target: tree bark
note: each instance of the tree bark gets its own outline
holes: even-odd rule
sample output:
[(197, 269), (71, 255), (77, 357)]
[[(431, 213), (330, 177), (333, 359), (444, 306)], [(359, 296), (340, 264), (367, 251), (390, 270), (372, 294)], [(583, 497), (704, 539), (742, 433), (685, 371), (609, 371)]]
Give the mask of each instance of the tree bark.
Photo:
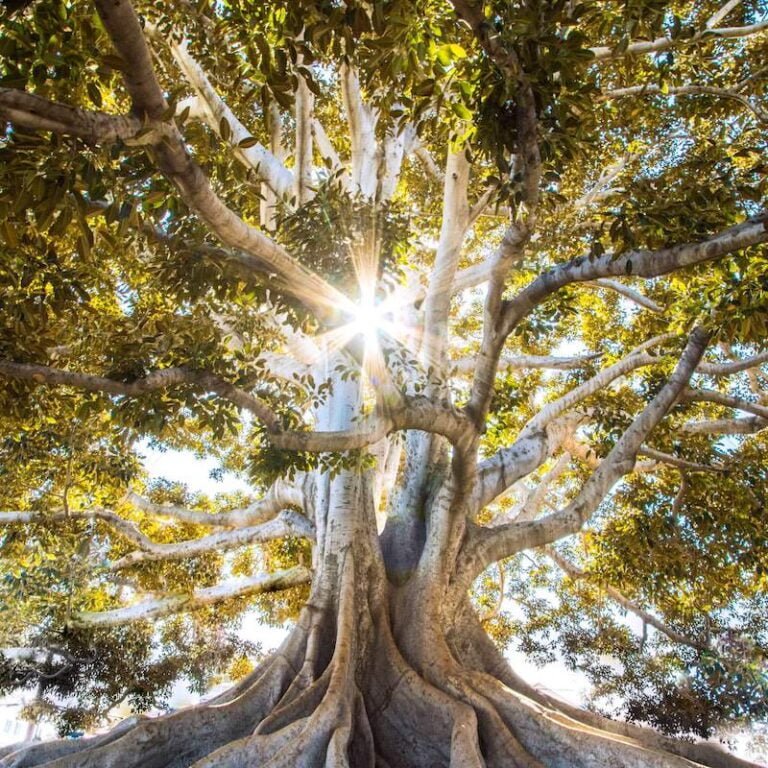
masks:
[[(132, 718), (104, 736), (27, 745), (0, 760), (2, 768), (45, 766), (49, 768), (233, 768), (241, 766), (307, 766), (393, 768), (548, 766), (555, 768), (591, 768), (595, 766), (708, 766), (726, 768), (750, 765), (712, 746), (678, 742), (628, 724), (609, 721), (547, 696), (520, 680), (488, 638), (466, 597), (452, 600), (445, 569), (421, 565), (405, 583), (391, 583), (376, 533), (373, 473), (369, 468), (319, 475), (313, 510), (318, 527), (314, 575), (309, 601), (283, 645), (246, 679), (218, 699), (159, 718)], [(327, 426), (344, 426), (343, 407), (321, 415)], [(459, 608), (449, 615), (451, 603)]]

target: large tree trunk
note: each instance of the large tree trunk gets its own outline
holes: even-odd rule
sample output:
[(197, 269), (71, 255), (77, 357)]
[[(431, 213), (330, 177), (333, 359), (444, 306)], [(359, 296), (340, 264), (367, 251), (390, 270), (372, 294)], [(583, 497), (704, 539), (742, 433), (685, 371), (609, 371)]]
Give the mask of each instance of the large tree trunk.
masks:
[(589, 767), (594, 766), (748, 766), (714, 747), (673, 741), (634, 726), (609, 721), (544, 696), (515, 675), (483, 630), (467, 600), (452, 610), (442, 575), (417, 568), (408, 580), (389, 581), (375, 528), (372, 484), (366, 473), (343, 472), (318, 490), (317, 497), (324, 507), (325, 532), (320, 542), (311, 596), (296, 625), (281, 647), (242, 683), (214, 701), (157, 719), (131, 719), (102, 737), (37, 744), (3, 758), (1, 768), (45, 765), (51, 768), (197, 768), (261, 766), (332, 766), (408, 768), (511, 766)]
[[(462, 588), (453, 584), (451, 564), (464, 531), (465, 510), (458, 508), (446, 444), (426, 440), (424, 433), (410, 433), (406, 448), (408, 468), (400, 491), (392, 496), (390, 519), (381, 537), (376, 524), (376, 478), (372, 469), (346, 469), (335, 475), (318, 471), (312, 482), (310, 515), (315, 522), (314, 578), (308, 602), (284, 644), (244, 681), (213, 701), (159, 718), (132, 718), (105, 735), (91, 739), (54, 741), (24, 748), (0, 760), (0, 768), (251, 768), (255, 767), (449, 768), (563, 768), (679, 766), (703, 765), (722, 768), (750, 765), (713, 747), (674, 741), (634, 726), (612, 722), (544, 696), (515, 675), (482, 628)], [(336, 376), (330, 400), (315, 414), (322, 430), (348, 429), (361, 409), (359, 386)]]

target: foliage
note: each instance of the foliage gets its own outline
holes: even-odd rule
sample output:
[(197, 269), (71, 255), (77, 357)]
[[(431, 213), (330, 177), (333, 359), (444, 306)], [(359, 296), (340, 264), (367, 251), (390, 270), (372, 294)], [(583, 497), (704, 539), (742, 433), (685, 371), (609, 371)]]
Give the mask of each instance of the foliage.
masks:
[[(122, 699), (139, 712), (159, 705), (180, 677), (202, 691), (217, 675), (244, 676), (261, 651), (236, 635), (241, 616), (253, 609), (274, 626), (295, 618), (308, 590), (232, 600), (188, 615), (116, 629), (75, 630), (74, 613), (114, 608), (125, 594), (185, 593), (236, 576), (311, 564), (311, 546), (296, 538), (127, 567), (116, 582), (110, 566), (134, 546), (102, 520), (71, 517), (93, 507), (113, 509), (156, 543), (183, 542), (209, 533), (204, 525), (159, 519), (128, 504), (125, 491), (135, 489), (157, 504), (176, 504), (215, 514), (247, 506), (279, 477), (300, 478), (310, 469), (371, 468), (370, 456), (281, 450), (270, 444), (271, 430), (241, 415), (235, 405), (186, 382), (134, 398), (3, 378), (0, 390), (0, 509), (43, 512), (43, 519), (0, 529), (0, 647), (30, 646), (33, 661), (0, 655), (0, 692), (35, 688), (39, 714), (52, 717), (62, 732), (92, 726)], [(320, 323), (267, 277), (250, 270), (241, 252), (218, 243), (137, 137), (107, 146), (9, 124), (0, 136), (0, 359), (96, 374), (126, 384), (173, 366), (208, 372), (265, 401), (284, 428), (307, 428), (307, 413), (332, 397), (330, 377), (305, 368), (286, 377), (270, 365), (270, 355), (294, 358), (289, 335), (321, 336)], [(501, 591), (494, 569), (479, 579), (474, 596), (496, 641), (546, 662), (558, 655), (591, 678), (595, 706), (676, 733), (710, 735), (726, 725), (767, 716), (768, 554), (766, 435), (679, 434), (689, 421), (732, 417), (733, 407), (681, 400), (653, 436), (652, 447), (684, 462), (720, 465), (711, 473), (670, 466), (626, 476), (604, 503), (584, 537), (561, 548), (584, 576), (566, 579), (538, 553), (506, 561), (503, 593), (516, 608), (493, 613)], [(706, 30), (718, 2), (615, 0), (598, 3), (490, 0), (482, 5), (483, 25), (529, 74), (543, 167), (536, 235), (508, 276), (503, 295), (508, 302), (542, 273), (579, 257), (589, 260), (697, 242), (766, 209), (765, 34), (730, 40)], [(204, 0), (135, 3), (143, 19), (160, 30), (155, 54), (172, 121), (223, 203), (249, 224), (261, 222), (265, 191), (258, 169), (240, 161), (240, 150), (270, 145), (269, 110), (277, 104), (285, 145), (296, 139), (293, 109), (300, 76), (315, 96), (315, 111), (342, 159), (351, 152), (342, 102), (339, 61), (357, 68), (366, 102), (378, 114), (377, 139), (406, 128), (442, 169), (451, 149), (471, 159), (470, 204), (491, 196), (468, 232), (460, 266), (477, 265), (497, 247), (509, 222), (526, 214), (519, 88), (443, 0), (348, 2)], [(604, 286), (571, 285), (536, 306), (511, 334), (503, 355), (593, 355), (576, 370), (506, 369), (498, 375), (480, 450), (487, 457), (510, 443), (535, 413), (654, 335), (676, 334), (656, 349), (657, 359), (584, 400), (594, 423), (578, 429), (587, 454), (573, 457), (546, 500), (553, 508), (568, 501), (674, 369), (682, 336), (702, 322), (721, 346), (709, 363), (756, 355), (765, 349), (768, 273), (765, 243), (642, 282), (629, 263), (621, 281), (665, 309), (648, 313)], [(440, 237), (442, 190), (409, 153), (392, 199), (370, 199), (344, 188), (343, 175), (316, 148), (313, 194), (309, 201), (275, 200), (274, 240), (355, 302), (359, 297), (355, 261), (363, 251), (375, 260), (380, 298), (407, 288), (413, 295), (396, 320), (411, 331), (407, 341), (382, 341), (386, 362), (413, 374), (408, 394), (425, 392), (435, 371), (414, 361), (419, 332), (412, 330)], [(92, 4), (54, 0), (0, 9), (0, 86), (113, 115), (130, 113), (123, 69)], [(255, 496), (205, 498), (152, 478), (140, 455), (145, 445), (209, 456), (251, 482)], [(182, 106), (190, 91), (166, 44), (182, 38), (251, 136), (233, 148), (226, 118), (215, 129)], [(449, 364), (477, 354), (482, 337), (483, 292), (472, 288), (452, 302)], [(723, 380), (697, 372), (691, 383), (765, 408), (766, 373), (758, 369)], [(609, 586), (706, 649), (674, 642), (657, 630), (636, 632), (604, 595)], [(511, 511), (554, 461), (480, 517), (482, 523)], [(748, 0), (728, 17), (732, 26), (757, 23), (768, 9), (764, 0)], [(672, 40), (667, 50), (648, 56), (623, 55), (633, 40)], [(457, 379), (450, 394), (460, 406), (468, 399), (468, 382)], [(592, 48), (606, 45), (617, 55), (598, 67)], [(345, 376), (358, 376), (352, 344)], [(629, 97), (610, 95), (639, 84), (646, 89)], [(710, 90), (690, 95), (678, 90), (692, 83)]]

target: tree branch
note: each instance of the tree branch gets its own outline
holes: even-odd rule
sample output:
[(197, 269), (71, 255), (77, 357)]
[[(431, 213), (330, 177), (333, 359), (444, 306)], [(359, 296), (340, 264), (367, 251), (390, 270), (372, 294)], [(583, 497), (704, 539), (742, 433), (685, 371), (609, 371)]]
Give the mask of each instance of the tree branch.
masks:
[[(562, 439), (563, 425), (554, 423), (554, 429), (549, 428), (563, 413), (610, 384), (614, 380), (639, 368), (659, 362), (660, 358), (650, 355), (642, 349), (634, 351), (613, 365), (605, 368), (585, 382), (544, 407), (525, 425), (512, 445), (501, 449), (492, 457), (482, 462), (478, 468), (478, 489), (473, 500), (477, 509), (481, 509), (507, 490), (512, 484), (535, 469)], [(660, 336), (650, 341), (660, 343), (667, 338)], [(576, 415), (577, 421), (583, 420), (584, 416)]]
[(753, 403), (750, 401), (708, 389), (695, 389), (687, 388), (682, 395), (682, 399), (689, 402), (710, 402), (722, 405), (733, 409), (747, 412), (755, 415), (764, 420), (768, 420), (768, 407)]
[[(501, 358), (497, 370), (539, 369), (560, 370), (577, 370), (585, 367), (595, 360), (601, 357), (601, 353), (593, 353), (585, 355), (560, 357), (555, 356), (521, 355), (511, 358)], [(467, 357), (453, 362), (455, 372), (465, 374), (470, 373), (474, 370), (475, 362), (473, 358)]]
[(664, 313), (664, 307), (630, 287), (625, 285), (619, 281), (601, 278), (594, 281), (590, 281), (582, 283), (583, 286), (599, 289), (608, 289), (618, 293), (630, 301), (650, 311), (657, 313)]
[(36, 511), (6, 511), (0, 512), (0, 526), (19, 524), (44, 524), (52, 522), (58, 523), (70, 520), (100, 520), (128, 540), (135, 546), (141, 549), (151, 548), (154, 543), (131, 522), (121, 517), (114, 512), (100, 508), (94, 508), (89, 510), (77, 512), (60, 512), (48, 513)]
[(111, 115), (101, 112), (95, 112), (52, 102), (39, 96), (18, 89), (0, 88), (0, 118), (20, 127), (36, 130), (50, 131), (74, 136), (92, 144), (113, 144), (121, 141), (128, 142), (136, 137), (144, 127), (139, 119), (132, 115)]
[[(709, 650), (709, 645), (705, 641), (691, 638), (678, 632), (661, 621), (655, 616), (627, 598), (620, 592), (610, 585), (603, 585), (602, 588), (608, 596), (626, 610), (640, 618), (646, 624), (653, 627), (674, 642), (682, 644), (698, 650)], [(543, 550), (551, 560), (573, 580), (589, 579), (589, 575), (575, 566), (552, 547), (548, 546)]]
[(482, 7), (468, 0), (451, 0), (459, 17), (469, 25), (480, 45), (504, 76), (516, 84), (515, 120), (518, 138), (517, 161), (519, 165), (521, 203), (499, 247), (489, 261), (491, 275), (484, 308), (483, 338), (477, 360), (471, 394), (465, 409), (479, 433), (483, 429), (490, 401), (498, 360), (505, 339), (498, 332), (498, 321), (503, 308), (502, 296), (507, 275), (513, 264), (520, 259), (533, 231), (540, 192), (541, 170), (541, 157), (539, 148), (538, 121), (534, 92), (514, 50), (504, 45), (491, 22), (485, 18)]
[(698, 365), (697, 372), (708, 376), (721, 377), (729, 376), (740, 372), (760, 366), (768, 361), (768, 351), (766, 351), (743, 360), (720, 363), (703, 362)]
[(601, 62), (619, 58), (661, 52), (674, 47), (694, 44), (710, 38), (736, 39), (751, 36), (761, 32), (768, 28), (768, 20), (764, 20), (757, 23), (741, 27), (717, 28), (708, 27), (687, 38), (678, 38), (674, 39), (664, 36), (651, 41), (638, 41), (630, 43), (627, 47), (620, 50), (606, 46), (595, 47), (591, 49), (596, 61)]
[(502, 326), (502, 332), (505, 338), (523, 318), (548, 297), (567, 285), (609, 277), (618, 277), (630, 274), (647, 278), (660, 276), (690, 266), (712, 260), (741, 249), (768, 241), (768, 213), (762, 213), (699, 242), (683, 244), (655, 251), (642, 250), (630, 251), (620, 255), (606, 254), (596, 258), (581, 257), (557, 266), (542, 274), (505, 304)]
[(458, 271), (455, 276), (453, 284), (453, 296), (471, 288), (477, 287), (487, 281), (491, 278), (491, 266), (487, 260)]
[(430, 151), (420, 141), (417, 136), (413, 143), (413, 153), (420, 162), (432, 180), (444, 185), (444, 179), (443, 174), (434, 159)]
[(686, 423), (679, 429), (683, 432), (691, 434), (719, 434), (723, 435), (754, 434), (768, 427), (768, 421), (757, 416), (732, 419), (719, 419)]
[(645, 456), (657, 462), (670, 465), (688, 472), (721, 472), (726, 470), (721, 464), (703, 464), (683, 459), (678, 457), (655, 449), (649, 446), (643, 445), (638, 452), (639, 455)]
[[(294, 115), (295, 119), (295, 143), (294, 164), (295, 168), (294, 191), (296, 205), (301, 206), (310, 200), (312, 196), (313, 135), (312, 128), (314, 104), (314, 97), (301, 73), (297, 74), (298, 87), (295, 93)], [(301, 55), (297, 63), (302, 64)]]
[(471, 430), (466, 417), (452, 409), (437, 406), (425, 397), (409, 397), (403, 405), (386, 414), (374, 413), (354, 429), (339, 431), (316, 431), (282, 430), (277, 415), (261, 400), (210, 373), (179, 367), (160, 370), (132, 382), (122, 382), (95, 375), (71, 372), (34, 364), (22, 364), (0, 359), (0, 376), (52, 386), (72, 386), (87, 391), (123, 396), (135, 397), (176, 385), (185, 384), (216, 393), (238, 406), (250, 411), (267, 427), (269, 441), (278, 449), (313, 452), (337, 452), (359, 449), (373, 444), (394, 430), (408, 430), (413, 429), (444, 435), (456, 446), (465, 446)]
[(378, 146), (375, 133), (378, 116), (363, 101), (358, 77), (350, 65), (344, 64), (341, 68), (341, 90), (350, 133), (352, 180), (354, 186), (364, 197), (372, 199), (376, 193), (378, 162)]
[(472, 495), (471, 508), (475, 513), (482, 509), (504, 493), (516, 483), (542, 465), (548, 456), (552, 455), (587, 417), (579, 413), (575, 413), (550, 422), (541, 431), (521, 433), (512, 445), (501, 449), (478, 465), (476, 485)]
[(459, 569), (458, 583), (466, 586), (490, 564), (523, 549), (545, 545), (578, 532), (588, 520), (617, 481), (634, 467), (637, 454), (648, 435), (668, 412), (686, 386), (705, 350), (709, 337), (703, 329), (697, 329), (692, 333), (673, 374), (647, 407), (640, 413), (586, 482), (574, 500), (563, 509), (532, 522), (512, 523), (494, 528), (476, 528), (473, 536), (465, 547), (464, 562)]
[(135, 397), (181, 384), (185, 384), (218, 394), (238, 406), (251, 412), (271, 430), (279, 429), (278, 417), (267, 404), (258, 398), (208, 372), (182, 367), (175, 367), (155, 371), (142, 378), (129, 382), (124, 382), (95, 375), (65, 371), (47, 366), (0, 360), (0, 375), (14, 379), (33, 382), (50, 386), (70, 386), (90, 392), (122, 396)]
[(553, 483), (560, 478), (567, 469), (571, 460), (571, 455), (567, 451), (562, 453), (553, 467), (543, 475), (536, 485), (526, 497), (518, 509), (514, 510), (508, 519), (519, 523), (535, 519), (539, 514), (545, 502), (546, 497)]
[[(279, 107), (274, 101), (269, 104), (265, 114), (270, 140), (270, 152), (281, 164), (286, 156), (282, 141), (282, 122)], [(261, 186), (262, 198), (260, 205), (260, 222), (268, 231), (274, 231), (276, 227), (277, 207), (280, 198), (265, 182)]]
[(163, 517), (170, 517), (188, 523), (198, 525), (233, 528), (238, 529), (261, 524), (275, 517), (279, 512), (287, 507), (304, 508), (304, 496), (302, 490), (279, 479), (272, 485), (264, 496), (247, 507), (224, 512), (214, 513), (190, 509), (176, 505), (156, 504), (130, 490), (126, 496), (126, 500), (144, 512)]
[(611, 382), (640, 368), (658, 363), (660, 358), (643, 351), (639, 352), (634, 351), (616, 363), (601, 370), (594, 376), (557, 399), (543, 407), (525, 426), (521, 432), (522, 435), (541, 431), (545, 426), (570, 408), (608, 386)]
[[(177, 43), (172, 40), (165, 40), (177, 65), (198, 96), (206, 123), (220, 138), (222, 119), (227, 122), (230, 132), (228, 142), (234, 147), (236, 156), (247, 166), (254, 170), (261, 180), (265, 182), (276, 196), (282, 199), (290, 196), (293, 184), (293, 175), (274, 154), (259, 143), (246, 148), (238, 146), (241, 141), (251, 137), (250, 131), (246, 128), (216, 91), (205, 72), (189, 51), (187, 41)], [(159, 31), (147, 25), (146, 30), (152, 37), (160, 38)]]
[(710, 29), (716, 27), (727, 17), (729, 13), (735, 9), (743, 0), (729, 0), (715, 13), (706, 21), (705, 28)]
[(735, 90), (710, 86), (700, 85), (667, 86), (663, 91), (660, 85), (650, 83), (641, 85), (609, 90), (602, 93), (601, 100), (608, 100), (625, 97), (631, 97), (651, 95), (677, 96), (692, 95), (709, 95), (732, 100), (737, 102), (748, 108), (760, 122), (768, 122), (768, 114), (755, 104), (747, 97)]
[(423, 319), (425, 329), (422, 351), (424, 358), (429, 364), (436, 365), (442, 361), (447, 333), (447, 327), (452, 291), (453, 280), (458, 264), (463, 240), (468, 226), (469, 210), (467, 195), (470, 165), (463, 150), (448, 153), (444, 178), (441, 228), (434, 265), (430, 276), (424, 306)]
[(330, 163), (330, 168), (331, 172), (337, 174), (341, 182), (344, 189), (350, 193), (352, 190), (352, 181), (335, 147), (326, 132), (321, 122), (315, 117), (312, 122), (312, 129), (315, 142), (322, 157)]
[(140, 620), (156, 619), (181, 612), (190, 611), (238, 597), (247, 597), (286, 589), (309, 583), (311, 579), (311, 573), (306, 567), (296, 567), (271, 574), (257, 576), (195, 590), (191, 594), (166, 597), (140, 602), (131, 606), (100, 612), (78, 612), (73, 618), (72, 625), (82, 627), (114, 626)]
[(629, 159), (629, 155), (625, 155), (618, 161), (603, 170), (594, 185), (572, 204), (577, 209), (586, 207), (602, 199), (611, 193), (610, 185), (619, 175), (625, 169)]
[[(198, 213), (220, 240), (231, 247), (245, 251), (259, 260), (262, 272), (274, 273), (279, 290), (297, 298), (323, 321), (333, 324), (338, 322), (339, 306), (346, 307), (349, 303), (342, 294), (318, 275), (295, 260), (279, 245), (240, 218), (223, 203), (213, 191), (205, 174), (189, 155), (182, 137), (175, 126), (168, 126), (161, 138), (153, 146), (159, 168), (176, 186), (185, 202)], [(133, 104), (134, 114), (147, 116), (150, 121), (161, 121), (167, 109), (167, 104), (152, 67), (150, 54), (137, 16), (129, 1), (114, 3), (109, 0), (95, 0), (100, 17), (118, 53), (129, 64), (124, 73), (124, 80)]]
[(408, 397), (398, 406), (385, 413), (374, 412), (353, 429), (336, 431), (287, 431), (269, 436), (271, 441), (277, 447), (282, 449), (313, 452), (336, 452), (360, 449), (377, 443), (393, 431), (414, 430), (437, 434), (447, 438), (459, 451), (465, 450), (474, 435), (471, 424), (464, 415), (454, 409), (437, 405), (426, 397)]
[(314, 539), (314, 527), (309, 520), (298, 512), (285, 510), (276, 517), (259, 525), (220, 532), (197, 539), (163, 544), (152, 542), (140, 547), (140, 550), (127, 554), (111, 564), (108, 570), (115, 571), (141, 563), (187, 558), (210, 552), (219, 552), (258, 542), (263, 542), (290, 536)]

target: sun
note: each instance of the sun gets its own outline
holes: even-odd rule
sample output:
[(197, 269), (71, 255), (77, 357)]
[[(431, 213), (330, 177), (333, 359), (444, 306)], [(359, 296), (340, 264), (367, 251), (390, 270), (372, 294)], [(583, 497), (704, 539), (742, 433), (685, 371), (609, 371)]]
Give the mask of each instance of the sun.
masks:
[(354, 335), (362, 335), (367, 346), (378, 343), (379, 335), (388, 325), (384, 306), (376, 301), (374, 296), (365, 296), (353, 307), (351, 325), (351, 330)]

